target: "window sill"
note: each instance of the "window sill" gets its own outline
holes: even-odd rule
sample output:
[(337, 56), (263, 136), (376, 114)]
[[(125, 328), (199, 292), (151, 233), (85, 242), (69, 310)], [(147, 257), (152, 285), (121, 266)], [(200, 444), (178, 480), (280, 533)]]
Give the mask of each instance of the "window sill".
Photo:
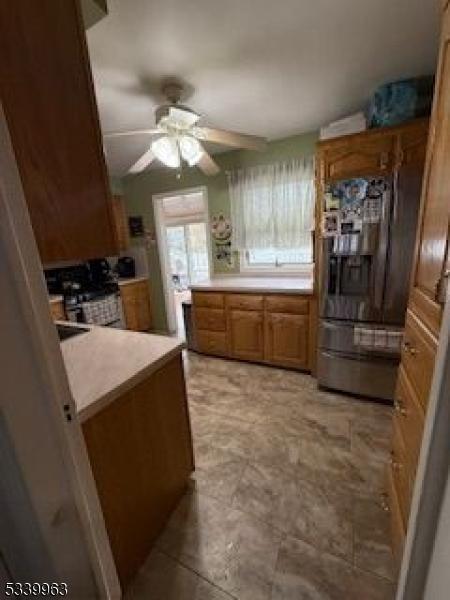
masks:
[(285, 268), (281, 267), (277, 268), (261, 267), (248, 267), (241, 265), (240, 272), (239, 274), (243, 276), (262, 277), (313, 277), (314, 273), (314, 263), (313, 263), (294, 269)]

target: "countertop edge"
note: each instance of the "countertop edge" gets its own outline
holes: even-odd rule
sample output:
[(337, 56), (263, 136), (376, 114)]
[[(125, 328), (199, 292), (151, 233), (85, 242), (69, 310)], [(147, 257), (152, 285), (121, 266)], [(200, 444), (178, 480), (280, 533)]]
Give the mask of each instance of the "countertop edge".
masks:
[(111, 391), (98, 398), (87, 406), (77, 411), (78, 420), (81, 424), (85, 422), (105, 408), (112, 402), (135, 387), (149, 376), (158, 370), (181, 352), (186, 346), (185, 342), (181, 342), (171, 350), (170, 350), (118, 386)]
[(143, 281), (149, 281), (149, 277), (147, 276), (136, 276), (138, 277), (120, 279), (116, 280), (120, 288), (121, 287), (129, 285)]
[(303, 289), (293, 288), (277, 288), (257, 287), (235, 286), (223, 286), (219, 285), (201, 286), (194, 285), (190, 286), (191, 291), (198, 292), (228, 292), (251, 293), (274, 294), (301, 295), (314, 295), (314, 290), (312, 287)]

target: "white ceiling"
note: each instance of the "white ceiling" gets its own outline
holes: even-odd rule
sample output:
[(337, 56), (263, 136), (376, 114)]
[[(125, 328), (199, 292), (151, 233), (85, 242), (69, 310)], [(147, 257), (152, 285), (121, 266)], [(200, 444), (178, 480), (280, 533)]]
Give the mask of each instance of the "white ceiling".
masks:
[[(388, 80), (428, 73), (434, 70), (438, 35), (438, 0), (108, 0), (109, 15), (89, 30), (87, 34), (103, 131), (135, 129), (154, 126), (154, 107), (163, 101), (159, 91), (162, 79), (175, 76), (188, 84), (187, 104), (202, 114), (209, 125), (275, 139), (313, 130), (362, 107), (376, 86)], [(146, 135), (106, 142), (107, 160), (111, 174), (122, 175), (149, 146)]]

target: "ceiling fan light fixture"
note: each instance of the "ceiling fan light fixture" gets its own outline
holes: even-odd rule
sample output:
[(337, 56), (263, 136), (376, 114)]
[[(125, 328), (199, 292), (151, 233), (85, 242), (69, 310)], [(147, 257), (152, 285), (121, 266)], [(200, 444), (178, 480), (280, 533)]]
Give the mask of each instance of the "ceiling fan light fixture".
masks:
[(179, 146), (182, 157), (190, 166), (194, 166), (199, 162), (203, 155), (204, 151), (202, 146), (197, 139), (192, 136), (188, 135), (182, 135), (179, 140)]
[(172, 168), (179, 168), (181, 163), (180, 155), (178, 147), (177, 140), (173, 137), (163, 136), (153, 141), (151, 148), (155, 156), (165, 165)]

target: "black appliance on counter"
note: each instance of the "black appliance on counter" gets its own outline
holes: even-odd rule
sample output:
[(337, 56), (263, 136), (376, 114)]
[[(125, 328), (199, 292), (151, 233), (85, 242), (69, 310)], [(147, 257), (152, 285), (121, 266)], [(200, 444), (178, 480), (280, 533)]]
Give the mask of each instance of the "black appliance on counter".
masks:
[(132, 257), (125, 256), (119, 258), (116, 265), (115, 269), (119, 278), (134, 278), (136, 274), (135, 261)]
[[(119, 299), (119, 286), (107, 260), (103, 259), (95, 259), (79, 265), (50, 269), (46, 269), (44, 273), (49, 294), (62, 295), (64, 299), (65, 311), (69, 321), (82, 323), (86, 321), (83, 305), (103, 300), (107, 300), (113, 297)], [(113, 318), (108, 325), (121, 326), (121, 314)]]

